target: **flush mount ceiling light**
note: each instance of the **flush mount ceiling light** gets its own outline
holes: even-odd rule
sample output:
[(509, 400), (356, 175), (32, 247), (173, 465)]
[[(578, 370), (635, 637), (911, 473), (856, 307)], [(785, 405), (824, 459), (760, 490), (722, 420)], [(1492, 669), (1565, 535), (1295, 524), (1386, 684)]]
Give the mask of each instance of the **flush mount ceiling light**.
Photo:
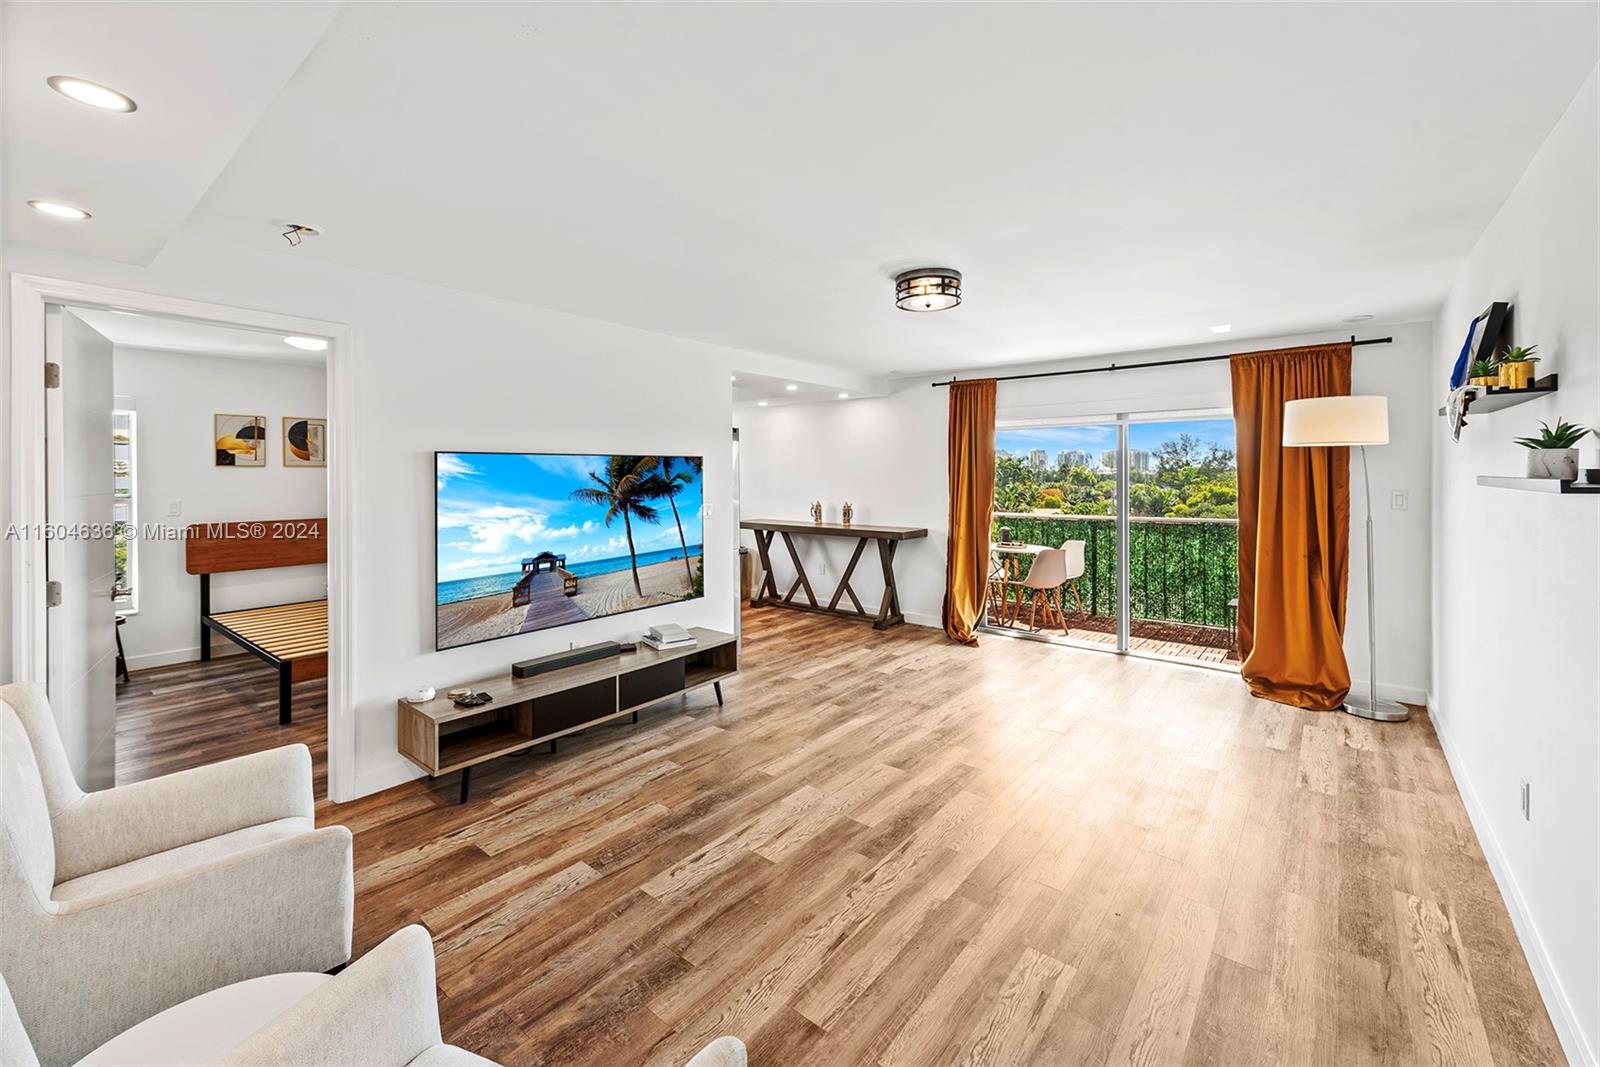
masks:
[(329, 343), (326, 339), (294, 336), (288, 336), (283, 339), (289, 346), (305, 351), (319, 352), (324, 351), (329, 347)]
[(137, 110), (137, 105), (129, 96), (105, 86), (72, 76), (54, 75), (46, 79), (50, 88), (76, 102), (102, 110), (127, 113)]
[(1224, 334), (1230, 332), (1232, 328), (1231, 323), (1214, 325), (1209, 327), (1210, 331), (1215, 334)]
[(1371, 314), (1360, 314), (1344, 318), (1342, 321), (1346, 323), (1359, 323), (1369, 321), (1375, 317)]
[(88, 212), (76, 207), (49, 201), (33, 199), (27, 201), (28, 205), (37, 211), (45, 215), (56, 218), (72, 220), (86, 220), (92, 217)]
[(758, 407), (765, 407), (769, 406), (769, 402), (765, 400), (760, 400), (757, 404)]
[(895, 305), (902, 310), (919, 313), (946, 310), (961, 304), (961, 273), (952, 268), (929, 267), (903, 272), (895, 278)]
[(847, 392), (841, 392), (837, 394), (838, 399), (845, 400), (850, 398), (850, 394)]
[(786, 384), (785, 389), (791, 392), (799, 390), (797, 384)]

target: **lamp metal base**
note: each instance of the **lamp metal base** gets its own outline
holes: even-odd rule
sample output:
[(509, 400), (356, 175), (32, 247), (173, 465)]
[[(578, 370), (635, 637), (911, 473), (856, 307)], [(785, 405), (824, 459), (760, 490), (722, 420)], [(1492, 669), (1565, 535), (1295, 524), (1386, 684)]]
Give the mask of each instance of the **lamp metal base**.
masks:
[(1409, 719), (1411, 713), (1405, 706), (1392, 701), (1378, 700), (1375, 705), (1369, 698), (1352, 696), (1348, 696), (1342, 710), (1351, 715), (1378, 722), (1402, 722)]

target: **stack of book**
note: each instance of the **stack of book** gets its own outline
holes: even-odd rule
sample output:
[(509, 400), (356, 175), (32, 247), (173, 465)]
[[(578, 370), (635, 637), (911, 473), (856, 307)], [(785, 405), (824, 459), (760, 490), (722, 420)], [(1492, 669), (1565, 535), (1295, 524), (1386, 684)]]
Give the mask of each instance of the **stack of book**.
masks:
[(672, 624), (665, 624), (660, 626), (650, 628), (641, 639), (641, 643), (656, 650), (673, 649), (696, 645), (696, 641), (693, 635), (683, 628)]

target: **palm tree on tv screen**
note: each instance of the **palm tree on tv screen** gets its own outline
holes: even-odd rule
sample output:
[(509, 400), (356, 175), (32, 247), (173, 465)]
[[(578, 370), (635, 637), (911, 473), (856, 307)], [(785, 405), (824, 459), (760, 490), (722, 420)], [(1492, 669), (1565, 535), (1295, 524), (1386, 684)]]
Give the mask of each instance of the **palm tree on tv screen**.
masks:
[(619, 514), (624, 523), (633, 580), (638, 596), (643, 597), (631, 524), (633, 519), (651, 523), (660, 522), (659, 512), (647, 502), (660, 496), (661, 488), (657, 472), (660, 464), (660, 457), (611, 455), (607, 459), (604, 475), (591, 472), (589, 476), (595, 484), (574, 490), (571, 495), (574, 500), (607, 507), (604, 522), (608, 529)]
[[(659, 483), (657, 487), (659, 494), (668, 500), (677, 526), (686, 574), (692, 587), (694, 581), (693, 572), (689, 565), (685, 535), (680, 515), (676, 507), (675, 498), (685, 488), (694, 482), (699, 471), (699, 460), (676, 457), (661, 457), (659, 474), (656, 479)], [(675, 463), (684, 463), (684, 467), (674, 470)]]

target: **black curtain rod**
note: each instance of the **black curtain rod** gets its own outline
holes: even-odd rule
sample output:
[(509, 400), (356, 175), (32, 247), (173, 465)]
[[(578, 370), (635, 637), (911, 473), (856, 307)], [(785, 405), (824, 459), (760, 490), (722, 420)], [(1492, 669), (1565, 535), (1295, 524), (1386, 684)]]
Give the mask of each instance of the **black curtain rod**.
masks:
[[(997, 377), (995, 381), (1000, 382), (1148, 368), (1215, 361), (1231, 359), (1234, 355), (1247, 353), (1231, 353), (1225, 354), (1174, 359), (1122, 365), (1113, 363), (1107, 366), (1012, 375)], [(1392, 336), (1357, 340), (1352, 334), (1349, 342), (1353, 347), (1392, 343)], [(959, 381), (953, 377), (947, 381), (937, 381), (930, 383), (931, 387), (946, 387)], [(1303, 348), (1325, 347), (1326, 344), (1295, 346), (1287, 351)]]

